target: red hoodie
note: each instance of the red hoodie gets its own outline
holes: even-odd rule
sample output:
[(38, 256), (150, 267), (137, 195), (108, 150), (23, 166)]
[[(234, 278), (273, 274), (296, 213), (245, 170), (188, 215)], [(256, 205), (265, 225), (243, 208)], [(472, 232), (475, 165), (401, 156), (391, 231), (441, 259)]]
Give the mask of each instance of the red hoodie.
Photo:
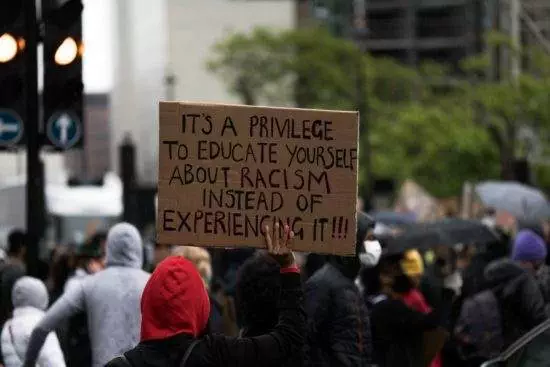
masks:
[(141, 312), (142, 316), (141, 327), (141, 341), (164, 339), (180, 334), (186, 334), (196, 337), (204, 332), (208, 322), (210, 311), (210, 301), (202, 279), (193, 263), (182, 257), (170, 256), (160, 263), (156, 268), (146, 285), (141, 298)]

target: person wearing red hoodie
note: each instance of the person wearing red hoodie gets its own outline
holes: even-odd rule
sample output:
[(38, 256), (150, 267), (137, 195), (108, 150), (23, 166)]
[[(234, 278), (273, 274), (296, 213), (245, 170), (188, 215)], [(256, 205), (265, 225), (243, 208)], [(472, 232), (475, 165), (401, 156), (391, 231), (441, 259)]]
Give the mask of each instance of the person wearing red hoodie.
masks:
[[(264, 367), (277, 366), (301, 349), (304, 343), (305, 325), (305, 314), (302, 307), (302, 294), (299, 270), (288, 246), (295, 234), (285, 225), (284, 236), (281, 240), (277, 235), (272, 238), (269, 228), (265, 228), (265, 239), (269, 254), (280, 264), (281, 292), (278, 307), (278, 323), (268, 334), (247, 338), (239, 338), (208, 334), (208, 321), (210, 310), (210, 304), (204, 283), (194, 265), (183, 257), (170, 256), (159, 264), (153, 273), (143, 292), (141, 303), (142, 320), (141, 327), (141, 341), (135, 348), (109, 362), (105, 367), (169, 367), (260, 366)], [(274, 233), (279, 234), (279, 226), (275, 225)]]

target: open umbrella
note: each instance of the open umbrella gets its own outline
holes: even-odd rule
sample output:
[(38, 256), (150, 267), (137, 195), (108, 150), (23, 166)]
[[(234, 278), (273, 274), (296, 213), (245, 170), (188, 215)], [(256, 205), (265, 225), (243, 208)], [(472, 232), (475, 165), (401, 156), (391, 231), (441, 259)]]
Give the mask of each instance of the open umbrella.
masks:
[(403, 213), (388, 211), (377, 211), (379, 212), (374, 212), (368, 213), (372, 216), (376, 223), (380, 223), (391, 226), (396, 224), (397, 226), (405, 224), (409, 224), (417, 222), (416, 217), (413, 213)]
[(483, 245), (495, 242), (499, 240), (498, 235), (488, 227), (478, 221), (457, 219), (448, 219), (435, 222), (418, 224), (401, 228), (398, 230), (378, 236), (384, 245), (384, 254), (388, 255), (405, 252), (406, 250), (415, 248), (421, 250), (426, 250), (441, 245), (451, 246), (459, 243)]
[(488, 207), (491, 207), (497, 210), (503, 210), (508, 212), (520, 220), (529, 221), (539, 221), (545, 219), (550, 218), (550, 206), (548, 200), (542, 192), (534, 188), (514, 182), (487, 181), (477, 185), (475, 189), (477, 195), (483, 204)]

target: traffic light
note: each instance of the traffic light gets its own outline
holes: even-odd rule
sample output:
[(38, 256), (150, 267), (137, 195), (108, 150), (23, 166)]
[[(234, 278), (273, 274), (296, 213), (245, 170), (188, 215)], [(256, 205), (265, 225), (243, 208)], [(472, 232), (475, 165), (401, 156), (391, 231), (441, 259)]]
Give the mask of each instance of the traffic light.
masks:
[(25, 57), (26, 31), (24, 9), (24, 0), (0, 1), (0, 149), (4, 149), (24, 143), (24, 128), (26, 105), (26, 78)]
[(83, 117), (83, 101), (82, 58), (83, 51), (82, 36), (82, 4), (81, 0), (60, 1), (56, 0), (42, 0), (42, 5), (45, 22), (43, 44), (44, 42), (44, 87), (43, 94), (45, 130), (47, 139), (46, 144), (51, 145), (59, 150), (82, 147), (84, 134)]

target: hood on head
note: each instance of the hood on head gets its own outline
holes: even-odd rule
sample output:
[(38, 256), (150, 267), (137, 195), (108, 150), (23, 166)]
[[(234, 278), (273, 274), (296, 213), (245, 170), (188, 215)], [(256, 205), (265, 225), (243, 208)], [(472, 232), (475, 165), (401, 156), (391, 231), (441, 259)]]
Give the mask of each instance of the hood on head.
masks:
[(43, 282), (39, 279), (27, 276), (24, 276), (15, 282), (12, 291), (12, 300), (14, 308), (25, 307), (33, 307), (42, 310), (46, 310), (49, 303), (49, 298), (47, 289)]
[(141, 268), (143, 264), (143, 252), (142, 239), (138, 230), (132, 225), (128, 223), (119, 223), (111, 228), (107, 235), (106, 254), (106, 266), (122, 266), (136, 268)]
[(362, 212), (358, 212), (357, 215), (356, 250), (355, 256), (329, 256), (330, 261), (342, 274), (351, 279), (355, 279), (361, 267), (360, 256), (366, 252), (365, 245), (364, 243), (370, 230), (374, 230), (375, 222), (372, 217)]
[(159, 264), (151, 276), (142, 294), (141, 305), (142, 320), (141, 329), (141, 341), (165, 339), (178, 334), (187, 334), (196, 337), (202, 334), (206, 330), (210, 312), (210, 301), (202, 279), (193, 263), (183, 257), (175, 256), (170, 256)]
[(488, 264), (484, 271), (484, 275), (486, 280), (490, 286), (496, 286), (503, 283), (507, 282), (524, 274), (525, 273), (524, 269), (520, 267), (517, 263), (508, 259), (500, 259), (492, 262)]
[(357, 212), (357, 221), (356, 244), (356, 251), (358, 254), (361, 250), (363, 243), (366, 239), (367, 235), (369, 231), (374, 231), (375, 226), (375, 222), (373, 218), (363, 212)]

